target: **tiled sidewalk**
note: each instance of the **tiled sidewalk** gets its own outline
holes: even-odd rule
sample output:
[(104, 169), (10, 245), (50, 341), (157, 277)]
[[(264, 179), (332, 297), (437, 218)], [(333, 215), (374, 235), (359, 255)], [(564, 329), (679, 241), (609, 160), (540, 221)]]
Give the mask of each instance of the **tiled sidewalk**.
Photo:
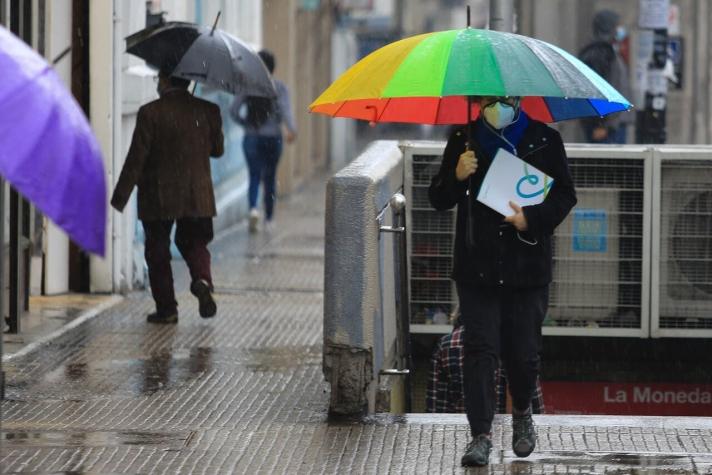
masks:
[[(28, 355), (8, 363), (8, 399), (2, 403), (2, 451), (0, 461), (3, 473), (290, 473), (462, 473), (458, 462), (468, 440), (465, 416), (381, 415), (357, 422), (328, 421), (328, 389), (321, 372), (323, 278), (324, 178), (279, 204), (278, 229), (273, 235), (250, 236), (243, 225), (219, 236), (212, 247), (219, 312), (213, 320), (200, 320), (194, 298), (187, 292), (187, 274), (182, 262), (175, 262), (181, 318), (176, 327), (146, 325), (145, 316), (153, 305), (147, 293), (135, 294)], [(506, 416), (496, 419), (492, 465), (471, 473), (637, 473), (712, 473), (712, 420), (697, 418), (627, 418), (538, 416), (539, 448), (530, 458), (516, 460), (508, 446), (510, 420)]]

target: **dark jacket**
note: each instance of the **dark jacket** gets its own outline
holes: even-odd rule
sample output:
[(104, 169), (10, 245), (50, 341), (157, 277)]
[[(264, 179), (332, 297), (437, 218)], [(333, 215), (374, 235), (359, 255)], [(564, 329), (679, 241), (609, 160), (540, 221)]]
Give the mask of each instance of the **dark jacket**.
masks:
[(114, 191), (111, 203), (119, 211), (123, 210), (134, 187), (138, 185), (138, 218), (145, 221), (215, 216), (216, 210), (210, 166), (210, 156), (218, 157), (223, 154), (222, 119), (217, 105), (192, 96), (187, 90), (173, 89), (164, 93), (162, 97), (141, 107), (139, 111), (130, 149)]
[[(531, 120), (517, 147), (517, 156), (553, 178), (555, 182), (543, 203), (523, 208), (528, 224), (528, 231), (518, 233), (514, 227), (503, 222), (503, 216), (476, 200), (477, 193), (492, 160), (475, 142), (474, 149), (478, 162), (477, 172), (471, 177), (473, 192), (468, 196), (472, 204), (468, 206), (467, 181), (457, 182), (455, 171), (460, 154), (465, 151), (466, 135), (463, 128), (454, 132), (448, 141), (440, 170), (433, 178), (429, 190), (430, 202), (436, 210), (446, 210), (458, 205), (452, 279), (481, 286), (536, 287), (550, 283), (552, 278), (552, 260), (551, 237), (556, 226), (562, 222), (577, 201), (561, 137), (556, 131), (539, 122)], [(467, 225), (471, 224), (471, 240), (467, 235)], [(472, 208), (472, 218), (468, 220), (468, 207)]]
[[(631, 92), (628, 68), (623, 58), (611, 42), (597, 39), (583, 48), (579, 54), (579, 58), (625, 97), (629, 99)], [(612, 114), (602, 118), (597, 117), (584, 119), (583, 123), (590, 127), (602, 126), (614, 129), (621, 124), (629, 124), (634, 122), (634, 114), (623, 111), (623, 113)]]

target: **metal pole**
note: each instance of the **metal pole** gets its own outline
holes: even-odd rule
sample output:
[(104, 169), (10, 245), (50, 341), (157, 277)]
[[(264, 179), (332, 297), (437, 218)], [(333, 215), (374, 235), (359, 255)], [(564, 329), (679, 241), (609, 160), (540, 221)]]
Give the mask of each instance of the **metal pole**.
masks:
[(388, 202), (392, 212), (392, 226), (379, 226), (380, 232), (393, 233), (397, 235), (394, 241), (394, 276), (396, 291), (395, 301), (396, 311), (396, 347), (397, 359), (396, 363), (399, 368), (393, 369), (382, 369), (379, 374), (395, 376), (404, 376), (405, 412), (412, 412), (412, 402), (411, 371), (412, 363), (410, 343), (410, 311), (407, 254), (406, 217), (406, 199), (402, 193), (395, 193)]
[(498, 31), (511, 32), (513, 31), (513, 12), (514, 14), (513, 0), (490, 0), (490, 24), (489, 29)]
[(406, 197), (400, 193), (395, 193), (390, 200), (390, 205), (393, 215), (393, 227), (403, 230), (398, 235), (396, 249), (396, 260), (398, 267), (396, 285), (399, 291), (396, 300), (396, 308), (400, 325), (398, 334), (399, 336), (402, 362), (400, 366), (402, 370), (407, 370), (404, 383), (405, 389), (406, 412), (412, 412), (412, 399), (411, 376), (412, 361), (410, 343), (410, 307), (407, 256)]
[(639, 34), (638, 61), (643, 63), (637, 66), (643, 70), (646, 77), (645, 83), (646, 87), (642, 94), (643, 108), (637, 112), (636, 143), (653, 143), (657, 144), (666, 142), (667, 80), (663, 73), (668, 57), (667, 51), (668, 45), (668, 38), (667, 25), (669, 10), (669, 0), (640, 0), (638, 25), (640, 30)]

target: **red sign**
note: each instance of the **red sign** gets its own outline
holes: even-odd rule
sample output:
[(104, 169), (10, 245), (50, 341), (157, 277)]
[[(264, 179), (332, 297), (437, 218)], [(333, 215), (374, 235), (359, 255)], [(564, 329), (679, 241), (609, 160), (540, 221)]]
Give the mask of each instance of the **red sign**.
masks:
[(626, 415), (685, 416), (712, 416), (712, 384), (656, 383), (619, 383), (597, 382), (567, 382), (543, 381), (542, 385), (546, 414), (593, 414)]

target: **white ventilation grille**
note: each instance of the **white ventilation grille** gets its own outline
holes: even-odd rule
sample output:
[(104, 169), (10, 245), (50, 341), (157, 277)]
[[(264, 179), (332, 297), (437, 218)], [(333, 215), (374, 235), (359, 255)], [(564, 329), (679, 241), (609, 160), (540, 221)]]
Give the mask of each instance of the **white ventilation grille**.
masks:
[(712, 329), (712, 160), (662, 160), (660, 166), (660, 188), (659, 285), (659, 325), (661, 329)]
[(558, 327), (641, 328), (641, 297), (643, 265), (643, 217), (645, 174), (644, 161), (639, 159), (579, 157), (569, 157), (569, 165), (577, 192), (578, 204), (556, 231), (553, 242), (554, 260), (554, 275), (550, 293), (550, 308), (545, 325)]
[(432, 177), (438, 172), (442, 158), (442, 147), (431, 149), (416, 149), (412, 155), (406, 152), (406, 195), (409, 211), (408, 229), (411, 320), (412, 324), (446, 324), (457, 300), (451, 277), (455, 224), (455, 210), (440, 212), (433, 210), (428, 199), (428, 189)]
[[(646, 184), (652, 181), (651, 152), (643, 147), (629, 151), (614, 147), (584, 147), (567, 145), (569, 162), (579, 201), (577, 207), (558, 228), (553, 239), (554, 275), (550, 295), (550, 309), (545, 321), (544, 333), (562, 335), (647, 336), (649, 327), (649, 233), (650, 209), (644, 205), (651, 200)], [(412, 332), (448, 332), (445, 326), (424, 327), (420, 324), (442, 323), (443, 314), (451, 314), (457, 302), (455, 287), (450, 279), (456, 211), (438, 212), (433, 210), (428, 200), (427, 193), (431, 178), (438, 172), (442, 158), (443, 145), (409, 142), (405, 148), (405, 191), (408, 202), (408, 236)]]

